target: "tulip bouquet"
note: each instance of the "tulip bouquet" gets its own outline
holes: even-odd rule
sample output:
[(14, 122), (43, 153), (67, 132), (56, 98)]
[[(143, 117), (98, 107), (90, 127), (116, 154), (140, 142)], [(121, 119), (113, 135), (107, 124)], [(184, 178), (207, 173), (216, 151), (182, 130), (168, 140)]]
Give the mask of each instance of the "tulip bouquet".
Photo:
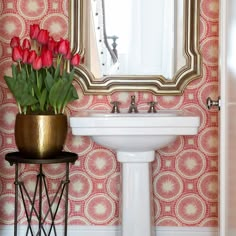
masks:
[(31, 113), (36, 114), (45, 114), (49, 113), (56, 114), (64, 113), (64, 110), (67, 104), (72, 101), (78, 99), (77, 92), (73, 84), (74, 72), (74, 68), (69, 72), (66, 71), (68, 61), (73, 66), (79, 65), (80, 61), (80, 55), (78, 54), (72, 55), (69, 41), (65, 39), (61, 39), (57, 42), (54, 38), (50, 36), (48, 31), (40, 28), (38, 24), (34, 24), (30, 26), (29, 38), (26, 38), (21, 42), (20, 38), (16, 36), (11, 39), (10, 45), (12, 49), (12, 59), (14, 63), (12, 65), (12, 76), (3, 76), (9, 88), (16, 100), (20, 114), (27, 114)]

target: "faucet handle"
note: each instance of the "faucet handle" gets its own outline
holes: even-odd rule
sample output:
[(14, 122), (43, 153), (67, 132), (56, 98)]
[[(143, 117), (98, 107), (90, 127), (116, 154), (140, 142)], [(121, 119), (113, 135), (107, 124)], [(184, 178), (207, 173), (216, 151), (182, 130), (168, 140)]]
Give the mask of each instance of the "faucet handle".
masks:
[(129, 113), (138, 113), (137, 104), (136, 106), (135, 99), (135, 95), (132, 95), (131, 97), (131, 101), (130, 106), (128, 112)]
[(135, 104), (135, 95), (132, 95), (131, 98), (131, 104)]
[(148, 112), (149, 113), (156, 113), (157, 112), (156, 107), (157, 102), (152, 101), (147, 103), (150, 105)]
[(111, 113), (120, 113), (119, 107), (120, 103), (119, 101), (112, 101), (111, 104), (113, 105)]

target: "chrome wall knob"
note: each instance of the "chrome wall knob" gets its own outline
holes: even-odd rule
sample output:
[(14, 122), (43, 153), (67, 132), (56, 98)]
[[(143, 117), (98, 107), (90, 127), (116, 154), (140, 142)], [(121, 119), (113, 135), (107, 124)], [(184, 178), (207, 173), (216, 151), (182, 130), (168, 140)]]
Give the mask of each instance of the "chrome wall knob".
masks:
[(218, 109), (219, 111), (220, 109), (220, 101), (221, 101), (219, 96), (218, 99), (219, 100), (212, 100), (209, 96), (206, 101), (206, 104), (209, 111), (212, 107), (217, 107)]

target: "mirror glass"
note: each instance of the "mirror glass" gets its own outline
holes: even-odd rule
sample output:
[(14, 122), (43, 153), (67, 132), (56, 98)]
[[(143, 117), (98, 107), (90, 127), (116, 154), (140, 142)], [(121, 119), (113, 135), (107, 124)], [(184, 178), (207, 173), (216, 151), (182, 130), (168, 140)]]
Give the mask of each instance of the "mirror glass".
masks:
[(76, 80), (81, 86), (85, 94), (108, 94), (117, 91), (148, 91), (160, 95), (178, 95), (183, 93), (184, 89), (192, 80), (200, 77), (202, 69), (201, 62), (201, 56), (199, 52), (199, 0), (149, 0), (148, 2), (145, 0), (70, 0), (70, 39), (73, 52), (79, 52), (83, 58), (83, 63), (75, 70)]
[(168, 79), (172, 79), (177, 70), (186, 64), (183, 47), (183, 38), (184, 34), (183, 19), (183, 0), (174, 1), (172, 0), (149, 0), (147, 5), (147, 0), (90, 0), (89, 6), (91, 17), (89, 18), (90, 22), (90, 36), (86, 41), (85, 47), (93, 46), (94, 49), (89, 56), (91, 57), (87, 66), (96, 77), (100, 77), (108, 75), (155, 75), (159, 74)]

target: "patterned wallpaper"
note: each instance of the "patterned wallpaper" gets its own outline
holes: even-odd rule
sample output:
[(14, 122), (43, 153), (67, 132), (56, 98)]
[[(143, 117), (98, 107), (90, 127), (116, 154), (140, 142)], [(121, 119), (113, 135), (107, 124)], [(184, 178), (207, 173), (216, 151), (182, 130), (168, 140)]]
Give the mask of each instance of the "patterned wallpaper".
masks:
[[(139, 106), (145, 108), (147, 102), (153, 100), (158, 101), (158, 108), (187, 109), (196, 113), (201, 117), (201, 125), (198, 136), (190, 137), (180, 137), (171, 145), (156, 152), (156, 159), (153, 165), (153, 180), (155, 215), (155, 224), (159, 226), (217, 226), (218, 212), (218, 130), (217, 126), (218, 120), (218, 114), (216, 110), (207, 111), (205, 107), (206, 97), (218, 98), (218, 10), (219, 4), (218, 0), (201, 0), (201, 49), (203, 56), (203, 77), (191, 83), (182, 96), (156, 96), (146, 93), (135, 93)], [(11, 52), (9, 45), (11, 37), (16, 36), (25, 37), (31, 23), (39, 23), (42, 28), (46, 28), (53, 32), (54, 38), (67, 37), (68, 13), (68, 0), (9, 0), (0, 2), (0, 135), (0, 224), (12, 224), (14, 211), (14, 169), (4, 159), (6, 153), (16, 151), (14, 136), (14, 123), (17, 110), (16, 104), (3, 79), (3, 74), (10, 74)], [(69, 131), (65, 149), (79, 154), (80, 158), (71, 168), (70, 174), (71, 180), (69, 195), (69, 223), (87, 225), (119, 225), (119, 187), (120, 167), (116, 160), (115, 153), (96, 144), (86, 137), (73, 137)], [(109, 96), (84, 96), (79, 87), (80, 99), (69, 106), (67, 110), (68, 115), (72, 115), (82, 109), (110, 109), (110, 101), (116, 99), (122, 102), (122, 107), (128, 107), (131, 94), (123, 92), (115, 93)], [(44, 173), (49, 176), (49, 194), (54, 193), (64, 166), (60, 165), (47, 165)], [(33, 165), (21, 165), (20, 169), (22, 176), (27, 180), (26, 184), (31, 193), (34, 187), (34, 177), (37, 167)], [(58, 224), (63, 223), (63, 209), (59, 209), (59, 214), (56, 220)], [(22, 206), (19, 215), (20, 223), (26, 223)]]

